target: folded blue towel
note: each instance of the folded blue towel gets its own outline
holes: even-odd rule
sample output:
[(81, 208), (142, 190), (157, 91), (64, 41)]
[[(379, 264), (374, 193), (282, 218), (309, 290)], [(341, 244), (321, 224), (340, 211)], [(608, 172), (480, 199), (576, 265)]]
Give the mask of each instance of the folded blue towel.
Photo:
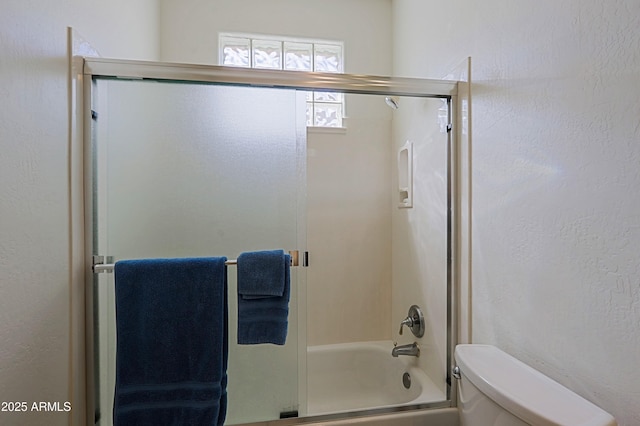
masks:
[(238, 258), (238, 327), (237, 336), (238, 344), (250, 344), (271, 343), (279, 345), (285, 345), (288, 326), (288, 307), (290, 296), (290, 256), (282, 250), (242, 253)]
[(277, 296), (283, 296), (285, 284), (286, 263), (285, 254), (283, 250), (271, 250), (267, 251), (246, 252), (239, 255), (237, 260), (238, 280), (238, 293), (247, 298), (253, 297), (258, 298)]
[(120, 261), (115, 264), (116, 325), (117, 336), (116, 359), (116, 382), (114, 402), (114, 426), (135, 425), (223, 425), (226, 412), (227, 319), (226, 292), (226, 258), (190, 258), (186, 259), (157, 259)]

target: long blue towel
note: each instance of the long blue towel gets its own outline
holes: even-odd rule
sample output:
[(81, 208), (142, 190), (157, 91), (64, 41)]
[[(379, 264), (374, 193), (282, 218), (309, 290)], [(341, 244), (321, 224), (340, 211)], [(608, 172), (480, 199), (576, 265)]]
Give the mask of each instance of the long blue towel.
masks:
[(237, 338), (238, 344), (252, 344), (271, 343), (279, 345), (285, 345), (288, 327), (288, 307), (290, 296), (290, 256), (281, 250), (242, 253), (237, 259), (238, 277), (238, 325)]
[(217, 258), (158, 259), (118, 261), (115, 265), (116, 325), (117, 336), (116, 359), (116, 382), (114, 402), (114, 426), (143, 425), (223, 425), (226, 412), (227, 318), (225, 257)]

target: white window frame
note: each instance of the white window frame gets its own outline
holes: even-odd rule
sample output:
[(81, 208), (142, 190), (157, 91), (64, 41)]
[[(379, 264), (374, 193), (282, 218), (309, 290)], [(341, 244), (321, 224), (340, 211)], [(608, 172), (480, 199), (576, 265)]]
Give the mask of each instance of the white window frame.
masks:
[[(335, 70), (320, 69), (324, 72), (344, 73), (344, 42), (332, 40), (299, 38), (259, 34), (220, 32), (218, 36), (218, 63), (222, 65), (237, 66), (249, 68), (261, 68), (300, 71), (316, 71), (321, 67), (316, 65), (316, 47), (339, 50), (339, 62)], [(322, 93), (308, 92), (307, 107), (308, 120), (307, 127), (317, 129), (344, 129), (345, 108), (344, 93)], [(285, 45), (297, 43), (312, 46), (309, 69), (293, 69), (287, 67), (285, 55)], [(254, 45), (261, 42), (266, 44), (273, 43), (275, 47), (279, 42), (279, 67), (269, 66), (261, 66), (255, 63)], [(240, 40), (248, 46), (248, 58), (243, 58), (244, 64), (233, 63), (225, 64), (225, 46), (233, 39)], [(316, 121), (316, 108), (323, 106), (337, 109), (335, 123), (327, 125)]]

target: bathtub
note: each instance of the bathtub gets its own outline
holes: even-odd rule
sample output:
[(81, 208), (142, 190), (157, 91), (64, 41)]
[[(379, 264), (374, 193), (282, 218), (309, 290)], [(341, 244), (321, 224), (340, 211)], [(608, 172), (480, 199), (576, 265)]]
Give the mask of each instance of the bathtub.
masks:
[[(392, 357), (391, 352), (393, 345), (391, 341), (376, 341), (315, 346), (307, 347), (307, 405), (308, 415), (330, 414), (396, 406), (402, 406), (445, 401), (445, 395), (416, 364), (416, 358), (404, 356)], [(407, 390), (403, 384), (404, 373), (409, 373), (411, 385)]]

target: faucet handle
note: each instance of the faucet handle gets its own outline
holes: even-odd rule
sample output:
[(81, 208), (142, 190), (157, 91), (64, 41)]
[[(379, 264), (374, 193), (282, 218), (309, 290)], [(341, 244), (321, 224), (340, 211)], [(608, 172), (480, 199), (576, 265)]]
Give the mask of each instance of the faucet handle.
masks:
[(401, 322), (399, 331), (399, 335), (402, 335), (403, 333), (403, 326), (406, 325), (410, 328), (413, 327), (413, 320), (411, 317), (407, 317)]
[(424, 317), (419, 307), (415, 305), (412, 305), (409, 310), (408, 316), (402, 321), (400, 325), (399, 334), (402, 335), (403, 333), (403, 326), (406, 325), (412, 332), (416, 337), (421, 337), (424, 335), (425, 327), (425, 322)]

